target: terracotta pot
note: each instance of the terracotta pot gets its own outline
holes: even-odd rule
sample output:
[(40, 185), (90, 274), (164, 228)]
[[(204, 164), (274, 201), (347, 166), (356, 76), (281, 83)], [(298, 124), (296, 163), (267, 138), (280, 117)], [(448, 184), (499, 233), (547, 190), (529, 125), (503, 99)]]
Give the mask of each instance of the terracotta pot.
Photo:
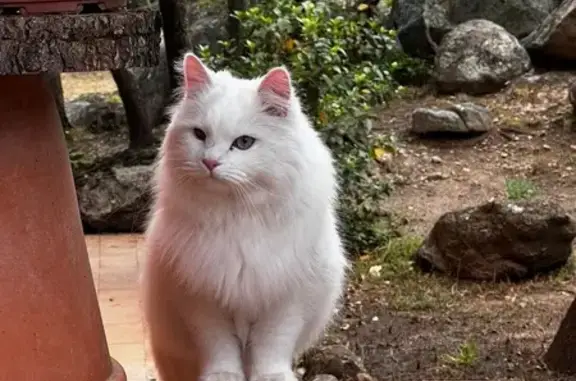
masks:
[(0, 0), (0, 15), (3, 10), (18, 10), (20, 14), (24, 15), (58, 13), (80, 13), (83, 9), (84, 5), (91, 4), (97, 5), (100, 10), (110, 11), (119, 9), (127, 6), (127, 0)]
[(122, 367), (110, 359), (79, 215), (74, 185), (63, 133), (55, 103), (40, 76), (0, 76), (0, 227), (0, 380), (38, 381), (118, 381), (126, 379)]

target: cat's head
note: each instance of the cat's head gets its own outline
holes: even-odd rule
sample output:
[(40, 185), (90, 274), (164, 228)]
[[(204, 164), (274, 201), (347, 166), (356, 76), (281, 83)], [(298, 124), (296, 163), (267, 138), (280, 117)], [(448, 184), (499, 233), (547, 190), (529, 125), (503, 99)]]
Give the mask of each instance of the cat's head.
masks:
[(290, 190), (298, 180), (302, 162), (302, 151), (306, 141), (308, 123), (292, 87), (290, 73), (283, 67), (273, 68), (260, 78), (252, 79), (243, 79), (235, 77), (226, 71), (215, 72), (206, 67), (198, 57), (187, 53), (183, 60), (182, 70), (184, 79), (182, 100), (175, 108), (163, 148), (168, 164), (177, 169), (179, 179), (182, 183), (216, 192), (221, 191), (240, 191), (279, 194)]

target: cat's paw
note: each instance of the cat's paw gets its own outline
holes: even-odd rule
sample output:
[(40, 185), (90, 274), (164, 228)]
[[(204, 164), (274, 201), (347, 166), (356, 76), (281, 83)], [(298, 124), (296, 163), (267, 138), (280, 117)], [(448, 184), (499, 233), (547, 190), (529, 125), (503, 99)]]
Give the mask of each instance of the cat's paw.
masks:
[(250, 381), (299, 381), (294, 373), (295, 372), (279, 372), (277, 373), (270, 373), (251, 377)]
[(212, 373), (205, 375), (201, 377), (200, 381), (246, 381), (244, 374), (235, 373), (231, 372), (219, 372), (217, 373)]

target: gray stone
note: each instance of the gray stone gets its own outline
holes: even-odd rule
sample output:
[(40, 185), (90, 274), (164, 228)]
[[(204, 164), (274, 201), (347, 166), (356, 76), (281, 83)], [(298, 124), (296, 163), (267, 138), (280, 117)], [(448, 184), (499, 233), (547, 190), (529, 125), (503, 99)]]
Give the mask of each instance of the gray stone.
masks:
[(443, 38), (435, 59), (434, 77), (438, 91), (445, 93), (453, 93), (462, 92), (477, 95), (498, 91), (505, 86), (511, 80), (527, 72), (531, 67), (530, 57), (517, 39), (503, 28), (490, 21), (484, 20), (471, 20), (459, 25)]
[(98, 94), (89, 94), (75, 99), (71, 101), (66, 102), (65, 109), (69, 122), (73, 127), (86, 128), (92, 132), (113, 131), (127, 125), (125, 112), (120, 98), (112, 96), (105, 96)]
[(536, 29), (540, 24), (558, 5), (558, 0), (407, 0), (395, 0), (393, 4), (388, 26), (398, 28), (398, 38), (405, 51), (412, 55), (421, 57), (431, 55), (434, 51), (427, 36), (427, 31), (435, 44), (439, 44), (444, 35), (461, 23), (476, 19), (483, 19), (491, 21), (501, 26), (518, 38), (523, 38)]
[(426, 37), (426, 24), (423, 18), (423, 13), (425, 0), (394, 0), (387, 25), (388, 29), (397, 29), (397, 41), (405, 52), (412, 56), (425, 58), (434, 54), (434, 50)]
[(91, 171), (89, 176), (77, 189), (79, 208), (83, 224), (87, 231), (108, 232), (136, 232), (141, 231), (147, 215), (150, 201), (150, 192), (149, 183), (152, 173), (152, 165), (138, 165), (126, 167), (119, 165), (109, 168), (104, 168)]
[(311, 348), (303, 354), (299, 362), (298, 366), (304, 368), (305, 372), (303, 376), (303, 381), (313, 381), (319, 375), (331, 375), (341, 381), (368, 381), (371, 377), (367, 373), (364, 365), (360, 357), (355, 354), (349, 349), (342, 345), (325, 345)]
[(466, 126), (467, 131), (472, 132), (488, 132), (492, 127), (492, 119), (489, 110), (482, 106), (469, 102), (451, 105), (448, 109), (457, 113)]
[(425, 134), (441, 132), (466, 133), (468, 130), (464, 122), (456, 112), (449, 110), (434, 108), (416, 108), (412, 114), (412, 132), (418, 134)]
[(188, 9), (188, 29), (187, 27), (189, 45), (190, 49), (194, 48), (199, 45), (206, 45), (210, 47), (212, 51), (219, 49), (218, 40), (227, 39), (227, 35), (226, 26), (228, 14), (227, 6), (227, 2), (220, 0), (215, 1), (200, 1), (190, 2)]
[(313, 381), (339, 381), (335, 376), (327, 374), (320, 374), (313, 377), (312, 380)]
[(566, 264), (572, 253), (572, 242), (576, 235), (576, 223), (558, 204), (542, 201), (490, 202), (485, 204), (446, 213), (436, 222), (423, 244), (415, 254), (415, 264), (425, 271), (437, 271), (458, 278), (484, 281), (525, 279), (560, 268)]
[(534, 30), (531, 34), (522, 40), (522, 43), (531, 54), (546, 58), (551, 58), (562, 61), (576, 61), (576, 0), (567, 0), (543, 21), (538, 29)]
[(435, 26), (433, 22), (440, 22), (440, 26), (446, 26), (451, 25), (454, 27), (464, 22), (476, 19), (483, 19), (491, 21), (501, 26), (517, 38), (522, 38), (526, 36), (536, 29), (545, 18), (555, 9), (556, 5), (553, 0), (464, 0), (456, 1), (434, 0), (426, 0), (425, 11), (429, 12), (424, 16), (431, 27)]

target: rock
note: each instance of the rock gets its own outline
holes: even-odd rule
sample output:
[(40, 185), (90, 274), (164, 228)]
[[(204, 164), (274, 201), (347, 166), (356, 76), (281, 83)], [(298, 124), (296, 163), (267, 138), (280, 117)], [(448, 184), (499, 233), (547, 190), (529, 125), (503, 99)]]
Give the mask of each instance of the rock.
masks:
[(568, 92), (568, 100), (572, 108), (572, 112), (575, 116), (576, 114), (576, 81), (574, 81), (569, 85)]
[(86, 232), (141, 232), (146, 218), (150, 200), (149, 182), (152, 174), (152, 165), (121, 166), (117, 165), (110, 167), (102, 166), (102, 168), (89, 171), (90, 175), (85, 177), (85, 181), (77, 187), (78, 199), (81, 217)]
[(438, 271), (458, 278), (484, 281), (524, 279), (559, 268), (567, 263), (572, 251), (571, 244), (576, 235), (576, 223), (557, 203), (539, 201), (504, 202), (500, 203), (492, 201), (482, 205), (446, 213), (436, 222), (427, 238), (415, 254), (415, 264), (424, 271)]
[(449, 176), (443, 173), (439, 172), (435, 172), (433, 173), (428, 175), (425, 179), (428, 181), (433, 181), (444, 180), (448, 178), (449, 178)]
[(438, 156), (432, 156), (430, 159), (431, 162), (435, 164), (439, 164), (443, 163), (443, 160)]
[(430, 44), (426, 37), (426, 25), (423, 18), (424, 0), (394, 0), (386, 28), (397, 30), (397, 40), (399, 44), (406, 53), (415, 57), (427, 58), (434, 54), (434, 49)]
[(468, 131), (471, 132), (488, 132), (492, 127), (492, 119), (490, 113), (487, 108), (470, 102), (459, 104), (450, 105), (449, 110), (453, 111), (458, 114), (465, 124)]
[(305, 372), (302, 379), (304, 381), (313, 381), (319, 375), (330, 375), (335, 377), (340, 381), (366, 381), (367, 372), (360, 358), (347, 348), (341, 345), (326, 345), (328, 346), (315, 347), (304, 353), (300, 360), (298, 366), (304, 368)]
[(427, 30), (434, 43), (438, 44), (444, 36), (459, 24), (476, 19), (483, 19), (491, 21), (499, 25), (518, 38), (522, 38), (533, 32), (548, 15), (558, 6), (559, 0), (454, 0), (450, 1), (442, 0), (394, 0), (387, 27), (392, 27), (398, 30), (398, 38), (403, 48), (408, 54), (419, 57), (424, 57), (434, 54), (434, 48), (430, 43), (426, 34)]
[(359, 373), (358, 375), (357, 373), (356, 381), (375, 381), (375, 380), (370, 374), (366, 373)]
[(489, 111), (484, 107), (468, 102), (460, 104), (455, 104), (451, 105), (445, 109), (433, 108), (418, 108), (413, 111), (412, 116), (412, 132), (418, 134), (423, 134), (440, 133), (445, 132), (459, 134), (470, 134), (488, 132), (492, 127), (492, 123)]
[(312, 381), (339, 381), (335, 376), (328, 374), (319, 374), (321, 375), (317, 375), (312, 378)]
[(461, 118), (456, 112), (448, 110), (433, 108), (416, 108), (412, 114), (412, 132), (419, 134), (425, 134), (439, 132), (448, 132), (463, 133), (467, 132), (466, 126)]
[(440, 92), (449, 93), (463, 92), (478, 95), (497, 91), (504, 87), (509, 81), (527, 72), (531, 67), (529, 55), (516, 38), (509, 33), (503, 28), (488, 20), (471, 20), (460, 25), (445, 36), (435, 58), (434, 76), (437, 88)]
[(484, 19), (501, 26), (517, 38), (523, 38), (539, 27), (541, 22), (557, 7), (556, 1), (552, 0), (462, 0), (456, 1), (434, 0), (425, 0), (424, 16), (428, 26), (447, 29), (468, 21), (476, 19)]
[(190, 2), (188, 6), (188, 26), (187, 30), (188, 38), (188, 45), (191, 49), (201, 45), (206, 45), (210, 47), (213, 52), (219, 50), (218, 40), (224, 40), (228, 38), (226, 28), (228, 13), (227, 3), (223, 1), (203, 1), (201, 2)]
[(544, 66), (550, 65), (550, 58), (553, 61), (566, 61), (573, 64), (576, 59), (576, 29), (573, 27), (576, 22), (576, 0), (566, 0), (551, 14), (541, 23), (540, 27), (533, 31), (533, 32), (521, 41), (524, 46), (537, 61), (543, 62)]
[(97, 132), (118, 130), (123, 126), (127, 125), (126, 117), (121, 99), (117, 96), (106, 96), (98, 94), (90, 94), (76, 98), (71, 101), (66, 102), (65, 109), (70, 123), (73, 127), (86, 128), (92, 132), (97, 133)]

